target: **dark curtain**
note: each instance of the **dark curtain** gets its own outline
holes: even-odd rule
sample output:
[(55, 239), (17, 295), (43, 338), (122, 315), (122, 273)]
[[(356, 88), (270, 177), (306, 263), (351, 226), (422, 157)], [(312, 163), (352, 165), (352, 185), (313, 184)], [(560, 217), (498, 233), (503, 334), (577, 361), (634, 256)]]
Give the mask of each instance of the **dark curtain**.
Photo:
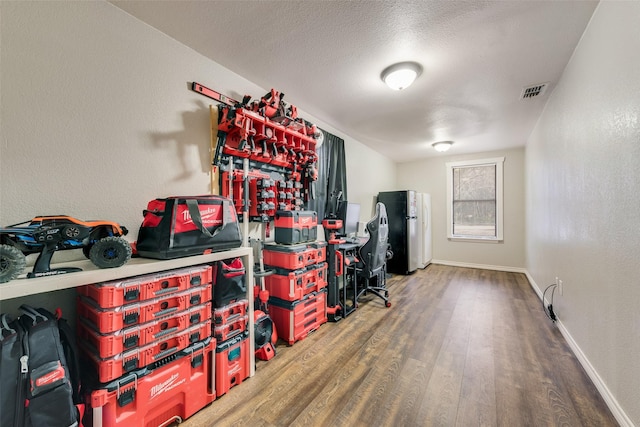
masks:
[(317, 149), (318, 157), (318, 179), (315, 184), (316, 188), (316, 198), (307, 202), (306, 209), (318, 212), (318, 220), (321, 221), (326, 217), (330, 195), (335, 191), (342, 191), (342, 200), (347, 200), (346, 165), (344, 140), (323, 130), (324, 137), (324, 141), (321, 147)]

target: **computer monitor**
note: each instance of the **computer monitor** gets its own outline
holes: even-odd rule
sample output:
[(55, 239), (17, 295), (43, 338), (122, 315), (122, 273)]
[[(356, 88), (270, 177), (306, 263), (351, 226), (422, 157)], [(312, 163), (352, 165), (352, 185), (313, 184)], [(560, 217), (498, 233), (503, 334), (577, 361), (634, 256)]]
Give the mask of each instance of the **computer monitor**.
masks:
[(343, 219), (344, 235), (349, 236), (355, 236), (357, 233), (360, 214), (360, 205), (355, 203), (347, 203), (346, 211), (345, 216)]

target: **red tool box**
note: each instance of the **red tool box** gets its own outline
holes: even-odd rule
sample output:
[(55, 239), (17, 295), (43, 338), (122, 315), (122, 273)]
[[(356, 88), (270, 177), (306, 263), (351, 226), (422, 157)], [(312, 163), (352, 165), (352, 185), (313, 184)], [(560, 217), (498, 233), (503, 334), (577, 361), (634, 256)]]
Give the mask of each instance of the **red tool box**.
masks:
[(77, 309), (78, 315), (86, 320), (94, 329), (103, 334), (119, 331), (127, 327), (152, 321), (212, 300), (212, 287), (208, 285), (197, 287), (181, 292), (142, 302), (124, 305), (119, 307), (106, 309), (99, 306), (92, 300), (82, 296), (78, 297)]
[(218, 308), (214, 308), (213, 321), (214, 325), (223, 325), (228, 323), (241, 316), (247, 314), (249, 301), (247, 299), (243, 299), (234, 303)]
[(211, 335), (211, 322), (208, 318), (208, 320), (181, 332), (167, 336), (141, 347), (135, 348), (109, 358), (103, 359), (86, 347), (81, 342), (80, 347), (90, 363), (94, 366), (98, 375), (98, 379), (102, 384), (113, 380), (127, 373), (144, 367), (182, 350), (194, 343), (205, 339)]
[(304, 338), (317, 329), (323, 324), (327, 322), (326, 299), (326, 289), (322, 289), (321, 291), (308, 294), (304, 299), (292, 302), (272, 297), (269, 298), (269, 313), (275, 324), (278, 332), (278, 336), (285, 340), (290, 345)]
[(206, 303), (157, 320), (128, 328), (108, 334), (100, 334), (81, 318), (78, 323), (78, 338), (86, 348), (103, 359), (115, 356), (133, 348), (143, 346), (168, 335), (180, 332), (194, 325), (211, 318), (211, 302)]
[(214, 386), (215, 360), (213, 354), (216, 343), (215, 339), (209, 338), (187, 348), (176, 354), (143, 369), (138, 370), (110, 383), (95, 389), (90, 393), (90, 405), (89, 412), (84, 421), (84, 425), (96, 427), (113, 427), (117, 426), (138, 427), (157, 427), (183, 421), (212, 402), (216, 396)]
[(219, 343), (227, 340), (234, 337), (239, 334), (244, 332), (247, 330), (248, 322), (248, 315), (242, 315), (244, 316), (237, 317), (230, 320), (225, 324), (221, 325), (214, 325), (213, 335)]
[(289, 245), (315, 241), (317, 238), (317, 213), (314, 211), (277, 211), (275, 217), (275, 242)]
[(297, 270), (315, 264), (326, 261), (326, 254), (327, 242), (315, 242), (311, 243), (289, 246), (291, 245), (265, 244), (263, 251), (264, 264), (268, 266), (277, 267), (292, 270)]
[(85, 296), (96, 302), (101, 308), (113, 308), (138, 301), (144, 301), (175, 292), (187, 290), (192, 287), (212, 283), (212, 267), (208, 265), (197, 266), (173, 270), (126, 279), (81, 286), (77, 288), (78, 294)]
[(292, 270), (275, 269), (274, 274), (265, 276), (265, 286), (270, 296), (289, 301), (301, 300), (304, 296), (312, 292), (316, 292), (327, 286), (326, 277), (326, 272), (327, 266), (325, 262), (317, 266), (313, 265), (299, 270)]
[(217, 345), (216, 350), (216, 364), (215, 385), (217, 397), (219, 397), (226, 393), (230, 388), (239, 384), (249, 376), (250, 369), (249, 344), (249, 332), (244, 333)]

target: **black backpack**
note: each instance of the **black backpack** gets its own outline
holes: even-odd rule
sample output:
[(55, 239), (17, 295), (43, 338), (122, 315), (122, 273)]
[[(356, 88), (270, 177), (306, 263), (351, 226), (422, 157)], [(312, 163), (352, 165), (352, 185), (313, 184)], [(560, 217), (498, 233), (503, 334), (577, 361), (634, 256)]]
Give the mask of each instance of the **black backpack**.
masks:
[(74, 334), (66, 321), (42, 308), (36, 309), (22, 304), (20, 310), (24, 313), (15, 321), (5, 314), (0, 315), (1, 348), (0, 371), (0, 425), (20, 427), (70, 427), (81, 426), (81, 413), (82, 409), (79, 386), (79, 374)]

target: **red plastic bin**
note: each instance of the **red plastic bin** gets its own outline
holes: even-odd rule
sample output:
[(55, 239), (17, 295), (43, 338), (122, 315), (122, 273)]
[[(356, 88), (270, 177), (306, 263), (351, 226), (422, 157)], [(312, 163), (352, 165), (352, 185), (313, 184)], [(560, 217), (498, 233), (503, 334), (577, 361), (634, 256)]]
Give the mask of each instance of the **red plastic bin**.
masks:
[(213, 320), (214, 325), (222, 325), (232, 321), (238, 318), (247, 314), (249, 301), (247, 299), (243, 299), (222, 307), (214, 309)]
[(221, 343), (218, 343), (216, 350), (216, 368), (215, 383), (217, 397), (224, 395), (230, 388), (239, 384), (249, 376), (250, 365), (248, 332)]
[(100, 334), (87, 323), (81, 319), (78, 323), (78, 338), (83, 345), (101, 358), (109, 358), (133, 348), (143, 346), (168, 335), (180, 332), (194, 325), (211, 318), (211, 302), (181, 311), (167, 317), (107, 334)]
[(99, 306), (91, 299), (80, 296), (77, 303), (77, 313), (79, 317), (87, 322), (98, 332), (104, 334), (115, 332), (131, 326), (149, 322), (204, 303), (210, 301), (212, 297), (212, 285), (193, 287), (189, 290), (138, 303), (130, 304), (114, 308), (105, 309)]
[(215, 363), (214, 350), (216, 346), (215, 339), (210, 338), (192, 345), (175, 355), (175, 359), (168, 363), (164, 361), (131, 373), (117, 380), (93, 390), (90, 394), (89, 416), (85, 417), (85, 425), (96, 427), (114, 427), (118, 426), (137, 427), (155, 427), (183, 421), (215, 400), (216, 396), (214, 375), (215, 371)]
[(208, 265), (196, 266), (167, 271), (120, 280), (105, 282), (77, 287), (77, 293), (94, 301), (99, 306), (103, 308), (113, 308), (138, 301), (145, 301), (172, 293), (186, 290), (192, 287), (204, 285), (212, 283), (212, 267)]
[(225, 341), (238, 335), (246, 331), (248, 326), (248, 315), (244, 315), (233, 319), (225, 324), (221, 325), (215, 325), (213, 329), (213, 335), (219, 343)]
[(211, 321), (207, 320), (184, 331), (168, 336), (144, 346), (127, 351), (110, 358), (103, 359), (86, 347), (81, 342), (80, 347), (83, 353), (96, 371), (98, 379), (102, 383), (112, 381), (121, 376), (135, 370), (142, 368), (176, 353), (186, 348), (195, 342), (204, 340), (211, 335)]
[(284, 340), (290, 345), (306, 337), (312, 332), (316, 330), (323, 324), (327, 322), (326, 299), (326, 288), (320, 291), (309, 294), (304, 299), (292, 302), (283, 300), (276, 298), (269, 298), (269, 314), (276, 326), (278, 336)]
[(315, 242), (306, 244), (292, 245), (288, 245), (268, 244), (264, 246), (263, 253), (264, 264), (268, 266), (294, 270), (301, 269), (308, 266), (326, 261), (326, 242)]
[(265, 277), (265, 287), (270, 296), (288, 301), (294, 301), (302, 299), (305, 295), (318, 291), (326, 286), (326, 269), (319, 269), (314, 266), (294, 271), (280, 269), (276, 269), (274, 273)]

